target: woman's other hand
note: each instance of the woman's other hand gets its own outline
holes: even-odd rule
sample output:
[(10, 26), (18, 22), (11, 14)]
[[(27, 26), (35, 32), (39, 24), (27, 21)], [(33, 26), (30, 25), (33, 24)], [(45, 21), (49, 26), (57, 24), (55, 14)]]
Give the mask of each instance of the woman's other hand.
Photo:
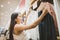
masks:
[(51, 4), (47, 2), (46, 5), (48, 11), (51, 16), (55, 15), (55, 14), (52, 4)]

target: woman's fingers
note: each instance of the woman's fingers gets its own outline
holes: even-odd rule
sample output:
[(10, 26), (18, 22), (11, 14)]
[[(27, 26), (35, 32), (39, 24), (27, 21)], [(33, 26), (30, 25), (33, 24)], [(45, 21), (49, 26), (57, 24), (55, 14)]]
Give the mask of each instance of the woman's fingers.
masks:
[(45, 8), (46, 10), (47, 8), (48, 12), (50, 12), (50, 8), (49, 5), (46, 5)]
[(50, 12), (54, 11), (53, 6), (53, 5), (47, 2), (48, 7), (50, 7)]
[(54, 15), (53, 14), (52, 11), (53, 13), (53, 8), (50, 4), (46, 4), (45, 8), (47, 9), (50, 15)]

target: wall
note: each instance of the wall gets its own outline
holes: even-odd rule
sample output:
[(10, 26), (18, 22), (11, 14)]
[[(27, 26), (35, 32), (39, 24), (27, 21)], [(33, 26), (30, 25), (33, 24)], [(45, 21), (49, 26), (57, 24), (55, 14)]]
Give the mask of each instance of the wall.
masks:
[(60, 36), (60, 0), (54, 0), (54, 5), (57, 18), (58, 26), (59, 34)]
[(19, 0), (0, 0), (0, 27), (5, 27), (7, 25), (9, 20), (10, 20), (10, 16), (11, 14), (16, 8), (19, 2)]

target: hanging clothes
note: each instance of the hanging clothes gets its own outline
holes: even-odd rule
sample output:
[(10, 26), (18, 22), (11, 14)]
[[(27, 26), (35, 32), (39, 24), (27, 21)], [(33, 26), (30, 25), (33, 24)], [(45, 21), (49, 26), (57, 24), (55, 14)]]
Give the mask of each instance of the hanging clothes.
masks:
[(25, 5), (25, 0), (21, 0), (21, 2), (19, 4), (20, 8), (24, 7)]
[[(48, 13), (44, 18), (39, 25), (39, 35), (40, 33), (39, 37), (40, 35), (40, 40), (57, 40), (56, 31), (54, 23), (52, 16)], [(39, 13), (38, 11), (38, 16), (40, 16), (42, 12), (41, 10)]]
[[(38, 26), (35, 27), (35, 28), (28, 30), (26, 30), (27, 38), (30, 40), (35, 40), (39, 39), (39, 35)], [(35, 21), (36, 21), (36, 20), (38, 17), (38, 15), (36, 11), (32, 10), (29, 15), (27, 19), (26, 25), (29, 25)]]

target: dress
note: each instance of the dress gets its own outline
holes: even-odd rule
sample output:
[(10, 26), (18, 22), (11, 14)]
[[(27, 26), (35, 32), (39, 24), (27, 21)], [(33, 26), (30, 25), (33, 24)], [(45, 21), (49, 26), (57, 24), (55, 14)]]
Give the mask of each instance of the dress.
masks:
[[(54, 23), (52, 16), (48, 13), (43, 19), (39, 25), (39, 28), (40, 40), (57, 40), (56, 31)], [(42, 12), (41, 10), (39, 13), (38, 11), (38, 16), (40, 16)]]

